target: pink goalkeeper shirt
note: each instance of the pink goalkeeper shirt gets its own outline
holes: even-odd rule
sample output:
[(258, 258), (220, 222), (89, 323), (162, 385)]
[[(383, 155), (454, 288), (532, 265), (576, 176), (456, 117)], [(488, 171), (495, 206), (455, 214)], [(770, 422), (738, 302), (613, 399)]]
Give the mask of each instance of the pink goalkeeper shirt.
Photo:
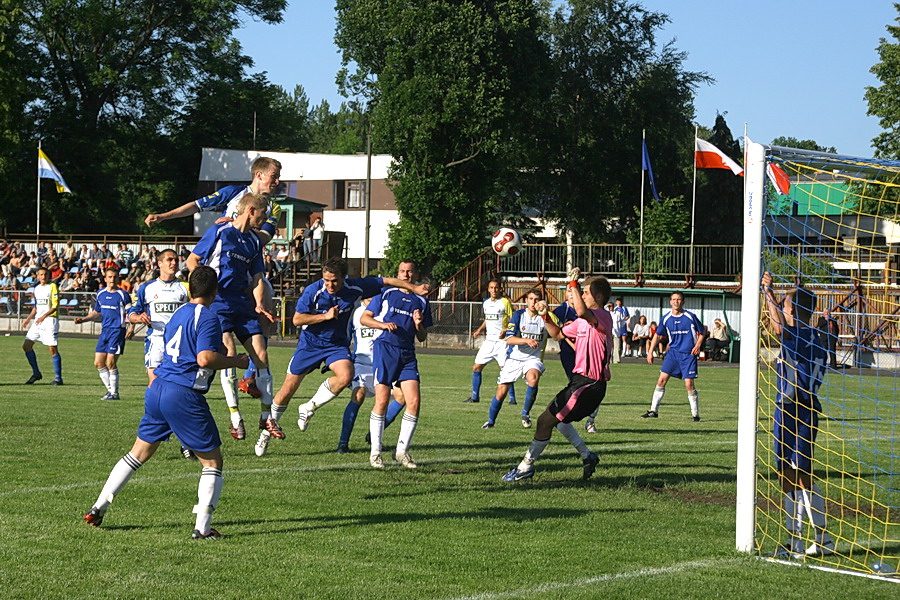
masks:
[(610, 312), (602, 309), (589, 309), (595, 316), (597, 324), (593, 325), (580, 317), (562, 328), (562, 332), (566, 337), (575, 339), (575, 365), (573, 371), (591, 379), (606, 381), (610, 380), (609, 362), (611, 353), (613, 320)]

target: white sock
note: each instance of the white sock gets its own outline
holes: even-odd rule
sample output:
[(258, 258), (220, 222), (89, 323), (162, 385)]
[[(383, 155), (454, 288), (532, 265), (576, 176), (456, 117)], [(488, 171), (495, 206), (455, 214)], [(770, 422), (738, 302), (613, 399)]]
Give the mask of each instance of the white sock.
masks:
[(652, 398), (651, 406), (650, 410), (653, 412), (657, 412), (665, 393), (665, 387), (656, 386)]
[(787, 492), (784, 496), (784, 500), (785, 522), (786, 528), (792, 537), (799, 537), (801, 533), (801, 521), (798, 517), (797, 512), (797, 503), (795, 499), (795, 492)]
[(370, 455), (374, 456), (381, 453), (384, 428), (384, 423), (385, 417), (382, 415), (378, 415), (373, 412), (370, 415), (370, 430), (371, 444)]
[(197, 505), (193, 507), (193, 511), (196, 515), (195, 529), (204, 535), (209, 533), (212, 513), (217, 506), (223, 485), (222, 470), (211, 467), (204, 467), (201, 473), (198, 486), (198, 501)]
[(317, 390), (312, 398), (306, 405), (311, 405), (310, 413), (331, 401), (337, 396), (332, 391), (329, 382), (331, 378), (324, 380)]
[(399, 436), (395, 454), (407, 453), (409, 445), (414, 434), (417, 426), (418, 417), (412, 415), (405, 411), (401, 421)]
[(270, 408), (271, 412), (272, 419), (279, 423), (282, 416), (286, 411), (289, 405), (280, 405), (273, 402)]
[[(220, 370), (220, 380), (225, 397), (226, 403), (229, 408), (237, 409), (239, 405), (238, 401), (237, 378), (235, 369), (230, 368)], [(234, 424), (234, 420), (232, 417), (232, 421)]]
[(116, 495), (120, 492), (134, 474), (143, 464), (129, 452), (118, 461), (111, 471), (105, 484), (98, 498), (93, 507), (97, 509), (102, 513), (106, 511)]
[(109, 370), (105, 367), (98, 369), (98, 373), (102, 382), (107, 390), (107, 391), (111, 393), (110, 384)]
[(572, 424), (568, 423), (559, 423), (556, 427), (576, 449), (583, 459), (587, 459), (591, 452)]
[(118, 394), (119, 386), (119, 372), (117, 368), (108, 371), (109, 379), (109, 389), (110, 393), (114, 394)]
[(262, 369), (258, 369), (256, 375), (256, 383), (261, 395), (260, 400), (262, 404), (267, 406), (267, 407), (273, 403), (273, 378), (271, 372), (268, 368)]
[(693, 417), (699, 417), (699, 393), (695, 390), (694, 392), (688, 393), (688, 398), (690, 406), (691, 413)]
[(531, 469), (532, 465), (540, 456), (550, 441), (549, 437), (547, 440), (539, 440), (533, 439), (525, 456), (517, 468), (521, 471), (525, 471)]

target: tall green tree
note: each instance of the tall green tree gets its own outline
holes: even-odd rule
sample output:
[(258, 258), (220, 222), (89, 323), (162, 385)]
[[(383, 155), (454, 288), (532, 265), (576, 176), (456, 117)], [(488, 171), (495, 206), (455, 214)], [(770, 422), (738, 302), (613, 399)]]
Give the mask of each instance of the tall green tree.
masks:
[(794, 137), (788, 136), (779, 136), (772, 140), (771, 144), (775, 146), (779, 146), (791, 148), (810, 150), (818, 152), (833, 153), (837, 153), (837, 149), (832, 146), (821, 146), (814, 140), (800, 140)]
[[(309, 115), (310, 129), (310, 152), (333, 154), (351, 154), (366, 151), (366, 139), (367, 125), (369, 116), (359, 109), (355, 110), (351, 109), (347, 103), (342, 103), (336, 112), (331, 112), (329, 103), (325, 100), (311, 110)], [(373, 152), (377, 153), (377, 149), (373, 148)]]
[[(880, 86), (866, 87), (865, 98), (868, 104), (868, 114), (879, 118), (879, 123), (883, 131), (872, 140), (877, 158), (900, 158), (900, 15), (895, 20), (895, 24), (885, 26), (890, 38), (881, 38), (877, 50), (880, 61), (869, 70), (882, 82)], [(894, 3), (895, 10), (900, 14), (900, 3)]]
[[(743, 234), (743, 228), (741, 216), (743, 204), (743, 177), (737, 176), (727, 169), (698, 169), (697, 174), (696, 204), (693, 222), (695, 231), (694, 242), (700, 245), (739, 244)], [(738, 163), (742, 163), (743, 152), (739, 143), (735, 138), (727, 124), (724, 115), (718, 114), (710, 135), (707, 140)]]

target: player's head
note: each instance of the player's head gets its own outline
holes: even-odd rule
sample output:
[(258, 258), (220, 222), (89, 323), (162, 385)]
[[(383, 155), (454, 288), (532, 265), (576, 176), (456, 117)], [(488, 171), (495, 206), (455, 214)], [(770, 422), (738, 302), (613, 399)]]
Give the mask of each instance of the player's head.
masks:
[(260, 156), (255, 159), (251, 165), (250, 171), (255, 190), (261, 194), (271, 194), (276, 188), (280, 181), (282, 166), (279, 160), (269, 157)]
[(49, 282), (49, 270), (44, 267), (40, 267), (36, 272), (36, 276), (39, 283), (43, 285)]
[(526, 307), (530, 313), (535, 313), (536, 311), (535, 306), (537, 302), (543, 299), (543, 295), (540, 289), (535, 288), (530, 290), (526, 293), (525, 299)]
[(671, 293), (670, 298), (670, 305), (674, 310), (681, 311), (684, 304), (684, 294), (680, 291), (676, 291)]
[(167, 280), (173, 276), (174, 276), (178, 268), (178, 260), (176, 252), (170, 248), (166, 248), (159, 252), (156, 258), (161, 278)]
[(605, 305), (609, 308), (609, 299), (611, 295), (611, 287), (608, 280), (603, 276), (597, 276), (589, 281), (584, 287), (582, 294), (582, 298), (588, 308), (598, 308)]
[(119, 274), (118, 269), (111, 267), (104, 269), (104, 279), (105, 283), (108, 287), (112, 288), (118, 285), (119, 278)]
[(615, 299), (615, 305), (616, 307), (620, 307), (623, 306), (623, 298), (619, 297)]
[(246, 193), (239, 201), (237, 211), (237, 215), (240, 217), (248, 214), (248, 220), (251, 227), (257, 227), (261, 226), (267, 217), (266, 212), (267, 201), (262, 195), (253, 193)]
[(786, 294), (784, 304), (784, 312), (790, 314), (803, 325), (809, 325), (812, 316), (815, 311), (817, 303), (817, 298), (814, 292), (806, 288), (799, 287), (791, 290)]
[(191, 272), (188, 280), (190, 293), (192, 298), (201, 299), (212, 301), (215, 297), (218, 287), (216, 271), (211, 267), (204, 265), (200, 265)]
[(418, 281), (419, 275), (418, 266), (414, 260), (407, 258), (401, 260), (398, 264), (396, 277), (401, 280), (408, 283)]
[(348, 265), (343, 259), (335, 258), (330, 258), (323, 263), (322, 270), (324, 287), (327, 292), (331, 294), (337, 293), (342, 287), (348, 271)]
[(492, 300), (496, 300), (500, 298), (502, 294), (502, 285), (498, 279), (491, 279), (488, 283), (487, 290), (489, 295)]

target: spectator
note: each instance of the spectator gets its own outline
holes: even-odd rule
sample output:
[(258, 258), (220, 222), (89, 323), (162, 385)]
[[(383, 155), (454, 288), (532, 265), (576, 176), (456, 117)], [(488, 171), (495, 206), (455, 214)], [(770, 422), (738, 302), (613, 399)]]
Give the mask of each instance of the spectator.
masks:
[(276, 270), (273, 274), (283, 271), (286, 267), (288, 262), (290, 262), (290, 253), (288, 245), (283, 245), (278, 248), (276, 256), (273, 262)]
[(633, 355), (639, 357), (646, 357), (652, 337), (650, 325), (648, 325), (646, 316), (641, 315), (632, 332), (630, 346)]
[(303, 253), (303, 241), (305, 232), (305, 228), (299, 228), (297, 233), (293, 239), (291, 244), (292, 250), (292, 254), (295, 256), (302, 257)]
[(73, 277), (70, 273), (65, 273), (59, 283), (59, 291), (64, 292), (75, 291), (75, 284), (77, 275)]
[(718, 318), (714, 320), (714, 326), (710, 331), (706, 344), (710, 352), (710, 356), (712, 360), (720, 360), (720, 352), (728, 346), (729, 340), (729, 332), (727, 326)]
[(325, 229), (321, 217), (317, 217), (311, 228), (312, 230), (313, 252), (315, 262), (320, 262), (321, 258), (321, 249)]
[(62, 265), (65, 270), (69, 269), (75, 265), (76, 254), (76, 250), (72, 242), (72, 241), (67, 242), (62, 255)]
[(101, 268), (103, 259), (103, 254), (100, 249), (96, 243), (94, 243), (91, 248), (90, 255), (90, 269), (97, 269)]
[(37, 246), (36, 256), (37, 256), (39, 263), (42, 263), (48, 252), (48, 249), (45, 242), (39, 242)]
[(78, 254), (79, 265), (79, 270), (90, 268), (91, 264), (91, 252), (87, 245), (83, 244)]
[(313, 236), (312, 226), (302, 230), (303, 240), (303, 251), (304, 257), (307, 262), (311, 261), (313, 257), (313, 249), (314, 249), (312, 236)]
[(824, 343), (828, 357), (828, 362), (832, 369), (842, 368), (837, 364), (836, 353), (836, 347), (840, 332), (840, 328), (838, 322), (833, 318), (830, 310), (826, 309), (818, 320), (817, 327), (820, 333), (820, 338)]
[(48, 269), (51, 282), (58, 285), (62, 280), (65, 273), (59, 261), (55, 261)]
[(273, 260), (270, 252), (266, 251), (264, 254), (264, 261), (263, 261), (265, 273), (267, 278), (271, 278), (278, 272), (281, 270), (278, 266), (276, 261)]
[(31, 252), (30, 256), (26, 255), (26, 257), (22, 265), (21, 272), (21, 277), (25, 278), (29, 277), (33, 273), (39, 268), (39, 260), (37, 256), (36, 252)]
[(128, 269), (130, 270), (134, 257), (133, 251), (125, 244), (120, 244), (118, 253), (117, 254), (117, 261), (120, 268)]
[(0, 269), (2, 269), (2, 275), (7, 277), (10, 275), (9, 270), (9, 263), (11, 259), (14, 246), (5, 240), (0, 243)]

